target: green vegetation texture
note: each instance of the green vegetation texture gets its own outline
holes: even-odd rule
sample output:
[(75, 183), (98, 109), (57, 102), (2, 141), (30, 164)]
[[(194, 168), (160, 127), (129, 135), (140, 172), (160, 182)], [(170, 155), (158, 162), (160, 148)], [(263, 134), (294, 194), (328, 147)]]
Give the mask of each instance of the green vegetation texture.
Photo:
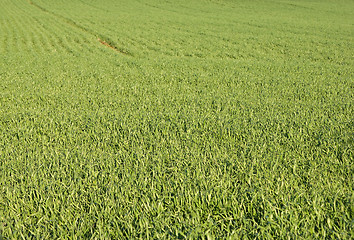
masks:
[(351, 239), (353, 235), (353, 207), (354, 59), (354, 2), (350, 0), (170, 0), (0, 0), (0, 238), (7, 239)]

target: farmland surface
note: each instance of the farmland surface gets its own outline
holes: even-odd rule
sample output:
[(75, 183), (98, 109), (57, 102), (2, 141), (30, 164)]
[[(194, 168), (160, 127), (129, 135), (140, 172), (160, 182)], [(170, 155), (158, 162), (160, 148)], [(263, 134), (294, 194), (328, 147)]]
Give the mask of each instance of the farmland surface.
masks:
[(252, 239), (351, 239), (353, 235), (354, 203), (353, 183), (354, 97), (354, 2), (350, 0), (174, 0), (0, 0), (0, 239)]

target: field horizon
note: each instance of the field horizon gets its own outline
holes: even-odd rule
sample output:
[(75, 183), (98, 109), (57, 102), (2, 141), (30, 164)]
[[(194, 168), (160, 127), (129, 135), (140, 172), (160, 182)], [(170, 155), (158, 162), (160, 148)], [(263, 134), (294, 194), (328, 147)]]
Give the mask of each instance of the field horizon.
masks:
[(255, 1), (237, 0), (69, 0), (0, 0), (0, 239), (351, 239), (353, 235), (353, 205), (354, 75), (353, 70), (354, 2), (350, 0), (259, 0)]

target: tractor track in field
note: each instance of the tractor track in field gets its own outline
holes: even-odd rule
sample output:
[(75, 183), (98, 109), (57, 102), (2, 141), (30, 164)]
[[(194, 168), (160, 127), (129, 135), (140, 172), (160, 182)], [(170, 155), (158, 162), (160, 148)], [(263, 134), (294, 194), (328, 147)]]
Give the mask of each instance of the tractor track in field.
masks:
[(109, 48), (110, 48), (115, 51), (125, 55), (130, 55), (130, 56), (132, 55), (127, 52), (119, 49), (113, 45), (107, 42), (106, 41), (99, 38), (97, 40), (103, 45)]
[(99, 43), (113, 50), (118, 53), (128, 56), (132, 56), (132, 54), (115, 46), (116, 45), (111, 42), (113, 41), (105, 40), (105, 39), (102, 35), (95, 32), (90, 29), (87, 28), (82, 26), (69, 18), (65, 17), (61, 15), (48, 10), (45, 8), (30, 0), (26, 1), (31, 5), (44, 12), (57, 18), (60, 19), (66, 23), (84, 32), (94, 36), (96, 37)]

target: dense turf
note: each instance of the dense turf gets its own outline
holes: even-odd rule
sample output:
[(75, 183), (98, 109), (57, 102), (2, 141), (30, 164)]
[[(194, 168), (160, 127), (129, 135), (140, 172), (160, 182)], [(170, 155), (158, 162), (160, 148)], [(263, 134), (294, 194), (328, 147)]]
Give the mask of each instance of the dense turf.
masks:
[(353, 1), (309, 0), (296, 1), (190, 0), (169, 1), (155, 0), (0, 0), (0, 239), (57, 239), (108, 238), (194, 239), (199, 238), (300, 239), (319, 238), (350, 239), (353, 234), (353, 148), (354, 116)]

